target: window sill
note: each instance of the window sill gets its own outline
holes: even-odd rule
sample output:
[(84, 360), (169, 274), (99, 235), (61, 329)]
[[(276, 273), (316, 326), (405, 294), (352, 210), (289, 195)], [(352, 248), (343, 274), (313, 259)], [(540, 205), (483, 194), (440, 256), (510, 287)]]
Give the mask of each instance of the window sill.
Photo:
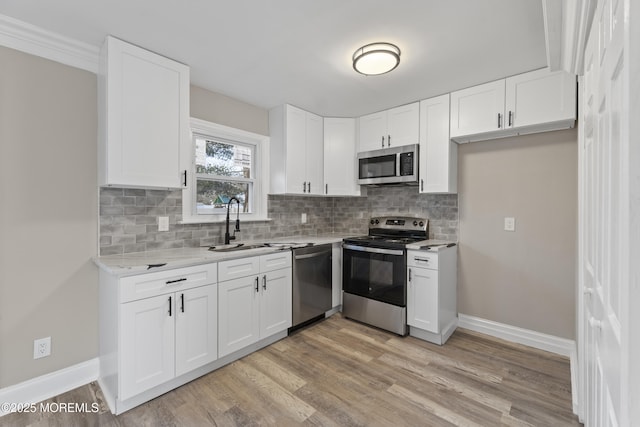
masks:
[[(208, 219), (188, 218), (190, 219), (185, 219), (178, 222), (178, 224), (225, 224), (227, 219)], [(241, 217), (240, 219), (241, 223), (266, 222), (274, 221), (272, 218), (262, 217), (255, 217), (244, 219)], [(232, 218), (230, 218), (231, 222), (235, 223), (235, 216)]]

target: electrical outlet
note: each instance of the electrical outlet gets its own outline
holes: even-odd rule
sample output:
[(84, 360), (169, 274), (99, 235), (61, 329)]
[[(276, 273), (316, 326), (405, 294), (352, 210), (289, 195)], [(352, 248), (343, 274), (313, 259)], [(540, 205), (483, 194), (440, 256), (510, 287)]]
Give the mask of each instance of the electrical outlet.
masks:
[(161, 231), (169, 231), (169, 217), (164, 216), (160, 216), (159, 218), (158, 216), (158, 230)]
[(302, 213), (301, 216), (301, 223), (304, 224), (307, 222), (307, 215), (306, 213)]
[(46, 357), (51, 354), (51, 337), (45, 337), (47, 338), (38, 339), (34, 340), (34, 359)]
[(507, 231), (515, 231), (515, 218), (511, 217), (505, 217), (504, 220), (504, 230)]

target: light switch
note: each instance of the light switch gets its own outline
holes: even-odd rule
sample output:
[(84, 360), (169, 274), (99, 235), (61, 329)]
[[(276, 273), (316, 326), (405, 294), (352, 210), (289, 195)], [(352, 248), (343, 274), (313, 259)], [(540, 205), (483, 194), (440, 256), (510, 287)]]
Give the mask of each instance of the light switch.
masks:
[(158, 218), (158, 230), (161, 231), (169, 231), (169, 217), (163, 216), (159, 217)]
[(513, 217), (505, 217), (504, 220), (504, 230), (507, 231), (515, 231), (515, 218)]

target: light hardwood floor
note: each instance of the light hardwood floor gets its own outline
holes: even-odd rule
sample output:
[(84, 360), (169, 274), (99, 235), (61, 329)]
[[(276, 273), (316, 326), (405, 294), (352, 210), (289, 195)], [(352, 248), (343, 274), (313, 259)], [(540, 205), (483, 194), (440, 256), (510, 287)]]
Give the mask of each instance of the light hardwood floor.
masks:
[(107, 409), (98, 386), (93, 383), (53, 398), (50, 402), (98, 403), (99, 413), (56, 413), (10, 414), (0, 418), (0, 426), (202, 426), (206, 425), (225, 426), (272, 425), (283, 426), (500, 426), (580, 426), (572, 411), (569, 361), (563, 357), (459, 329), (443, 347), (409, 337), (403, 338), (342, 318), (339, 314), (293, 334), (289, 337), (119, 416), (112, 415)]

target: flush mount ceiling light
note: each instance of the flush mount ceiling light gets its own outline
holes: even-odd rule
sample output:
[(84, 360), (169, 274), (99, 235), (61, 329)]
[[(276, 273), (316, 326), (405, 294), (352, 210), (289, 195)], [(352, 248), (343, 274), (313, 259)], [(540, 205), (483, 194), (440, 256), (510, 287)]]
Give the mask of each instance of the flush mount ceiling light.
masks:
[(366, 75), (377, 75), (387, 73), (391, 71), (397, 67), (400, 61), (400, 49), (396, 46), (390, 43), (382, 42), (378, 42), (366, 45), (356, 50), (353, 55), (353, 68), (359, 73)]

